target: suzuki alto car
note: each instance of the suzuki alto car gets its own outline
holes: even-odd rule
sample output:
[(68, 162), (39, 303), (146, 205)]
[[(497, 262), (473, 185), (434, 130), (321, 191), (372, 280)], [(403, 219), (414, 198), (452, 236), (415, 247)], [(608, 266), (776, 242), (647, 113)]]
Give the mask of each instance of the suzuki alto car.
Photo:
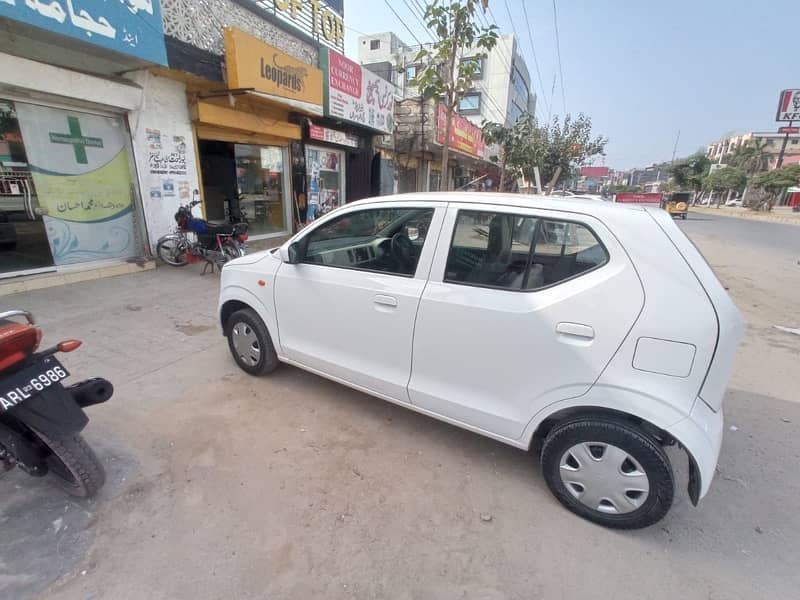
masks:
[(222, 270), (219, 316), (234, 359), (247, 374), (266, 375), (284, 361), (364, 392), (524, 450), (538, 448), (543, 475), (554, 496), (572, 512), (610, 528), (638, 528), (657, 522), (671, 508), (674, 492), (674, 471), (663, 447), (677, 443), (686, 451), (689, 468), (688, 494), (695, 505), (707, 492), (715, 472), (723, 431), (722, 401), (743, 327), (740, 314), (699, 252), (662, 209), (568, 198), (464, 193), (429, 193), (376, 198), (347, 204), (307, 226), (281, 247), (234, 260)]

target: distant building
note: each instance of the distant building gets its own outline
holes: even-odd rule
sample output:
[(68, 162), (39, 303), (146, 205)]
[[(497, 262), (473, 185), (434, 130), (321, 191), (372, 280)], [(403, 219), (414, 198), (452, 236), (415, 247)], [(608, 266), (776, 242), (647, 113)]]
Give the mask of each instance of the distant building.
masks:
[[(764, 150), (768, 160), (768, 169), (776, 169), (778, 157), (786, 134), (776, 132), (751, 132), (743, 134), (725, 137), (708, 145), (706, 155), (713, 163), (726, 164), (727, 160), (736, 150), (750, 141), (757, 141), (765, 144)], [(800, 162), (800, 134), (790, 134), (784, 157), (784, 165)]]
[[(472, 88), (465, 96), (457, 111), (476, 124), (481, 125), (484, 120), (513, 125), (524, 112), (534, 113), (536, 105), (536, 96), (531, 90), (530, 75), (517, 41), (513, 35), (502, 35), (486, 58), (481, 60)], [(423, 65), (415, 60), (421, 47), (407, 45), (392, 31), (359, 37), (359, 62), (368, 69), (380, 75), (395, 85), (397, 95), (404, 99), (418, 96), (418, 90), (411, 83)], [(469, 55), (477, 55), (483, 51), (475, 49), (463, 60), (471, 60)]]
[[(450, 165), (452, 188), (495, 188), (499, 180), (499, 169), (489, 159), (499, 153), (498, 149), (488, 147), (483, 143), (480, 129), (485, 120), (511, 126), (525, 113), (534, 114), (537, 96), (531, 91), (530, 75), (514, 35), (502, 35), (485, 58), (474, 58), (485, 52), (477, 48), (466, 52), (465, 61), (476, 59), (479, 63), (471, 88), (464, 96), (457, 110), (450, 141), (451, 157)], [(426, 191), (438, 189), (441, 176), (441, 149), (444, 141), (442, 109), (430, 100), (423, 103), (418, 90), (412, 83), (425, 64), (416, 60), (421, 47), (407, 45), (392, 31), (358, 37), (359, 60), (365, 68), (377, 74), (394, 85), (397, 98), (395, 136), (384, 138), (385, 150), (394, 150), (399, 191)]]
[(658, 165), (654, 164), (641, 169), (632, 169), (629, 174), (626, 184), (633, 186), (642, 186), (647, 191), (651, 191), (662, 183), (669, 181), (670, 176), (666, 169), (666, 165)]

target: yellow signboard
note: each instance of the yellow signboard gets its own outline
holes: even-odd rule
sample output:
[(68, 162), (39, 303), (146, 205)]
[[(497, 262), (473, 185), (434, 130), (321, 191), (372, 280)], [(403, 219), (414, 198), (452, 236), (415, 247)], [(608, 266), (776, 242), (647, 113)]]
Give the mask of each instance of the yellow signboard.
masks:
[(252, 88), (259, 92), (298, 101), (321, 106), (323, 101), (323, 74), (321, 70), (290, 56), (278, 49), (240, 30), (228, 27), (224, 32), (228, 86), (235, 89), (242, 88)]
[(326, 6), (320, 5), (319, 0), (274, 0), (274, 7), (285, 17), (290, 20), (299, 28), (307, 31), (307, 23), (310, 18), (312, 37), (318, 37), (320, 33), (322, 38), (342, 51), (344, 46), (344, 27), (343, 18)]

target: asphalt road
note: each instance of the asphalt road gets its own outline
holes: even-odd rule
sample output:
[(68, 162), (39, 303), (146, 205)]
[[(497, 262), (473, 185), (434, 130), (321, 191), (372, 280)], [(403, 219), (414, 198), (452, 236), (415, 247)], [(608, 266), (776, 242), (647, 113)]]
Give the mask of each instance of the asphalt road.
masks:
[(247, 598), (465, 598), (498, 599), (577, 598), (725, 600), (796, 597), (800, 584), (798, 568), (800, 473), (800, 413), (797, 379), (800, 337), (773, 329), (774, 323), (799, 328), (800, 269), (794, 227), (693, 214), (681, 224), (707, 258), (749, 322), (725, 401), (726, 427), (718, 470), (709, 495), (694, 509), (685, 494), (685, 459), (678, 449), (669, 448), (681, 485), (672, 510), (657, 526), (634, 532), (609, 531), (576, 518), (550, 497), (533, 456), (380, 401), (293, 368), (283, 367), (269, 378), (249, 378), (236, 368), (218, 331), (215, 314), (217, 276), (199, 276), (200, 268), (167, 269), (7, 297), (2, 304), (32, 309), (45, 329), (45, 343), (70, 336), (84, 339), (84, 346), (64, 361), (75, 376), (103, 375), (115, 382), (116, 394), (109, 403), (89, 409), (92, 420), (85, 433), (109, 471), (108, 484), (93, 502), (72, 501), (46, 483), (13, 471), (0, 480), (0, 598), (118, 599)]
[(740, 246), (753, 249), (758, 248), (769, 254), (773, 253), (795, 255), (800, 259), (800, 226), (783, 224), (741, 218), (712, 215), (707, 213), (694, 213), (690, 212), (686, 220), (677, 220), (678, 224), (690, 237), (701, 236), (708, 240), (728, 244), (735, 248)]

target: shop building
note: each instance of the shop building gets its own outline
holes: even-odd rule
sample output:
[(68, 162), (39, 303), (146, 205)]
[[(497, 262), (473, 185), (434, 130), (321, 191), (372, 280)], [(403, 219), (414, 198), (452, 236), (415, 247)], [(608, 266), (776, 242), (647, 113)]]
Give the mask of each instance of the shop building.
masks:
[(144, 101), (143, 88), (117, 75), (167, 63), (159, 2), (128, 0), (107, 3), (100, 0), (85, 0), (77, 13), (70, 2), (28, 2), (21, 0), (0, 1), (0, 277), (5, 281), (13, 277), (54, 273), (64, 281), (80, 280), (82, 271), (112, 266), (121, 273), (130, 260), (146, 254), (146, 230), (137, 173), (132, 132)]
[(299, 224), (304, 224), (323, 214), (348, 202), (378, 195), (394, 186), (393, 159), (374, 144), (376, 136), (391, 134), (394, 129), (394, 94), (391, 84), (333, 50), (323, 47), (320, 51), (320, 63), (323, 73), (323, 118), (301, 118), (303, 133), (302, 144), (295, 144), (293, 149), (295, 174), (294, 180)]
[[(397, 186), (400, 193), (411, 192), (438, 191), (441, 179), (442, 150), (445, 142), (446, 114), (444, 106), (432, 99), (413, 98), (398, 101), (395, 108), (396, 128), (394, 140), (395, 165), (397, 177)], [(497, 150), (488, 147), (483, 141), (481, 128), (456, 113), (452, 120), (449, 143), (449, 162), (451, 189), (496, 191), (500, 176), (499, 168), (488, 159), (493, 154), (497, 154)]]

